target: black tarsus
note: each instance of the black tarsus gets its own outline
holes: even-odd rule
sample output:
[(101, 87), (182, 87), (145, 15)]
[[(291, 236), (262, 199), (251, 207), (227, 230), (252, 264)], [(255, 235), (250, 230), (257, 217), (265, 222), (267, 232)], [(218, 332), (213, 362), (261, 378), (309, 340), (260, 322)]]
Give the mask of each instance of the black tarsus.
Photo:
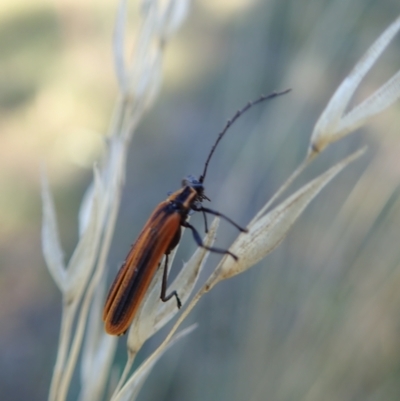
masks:
[(211, 252), (230, 255), (235, 261), (238, 261), (238, 257), (232, 253), (228, 250), (223, 249), (219, 248), (209, 247), (203, 244), (203, 242), (200, 235), (196, 229), (192, 225), (185, 221), (186, 222), (182, 222), (182, 226), (183, 226), (192, 230), (192, 232), (194, 239), (199, 247), (201, 247)]
[(255, 101), (248, 102), (246, 106), (236, 112), (234, 116), (229, 120), (227, 122), (223, 130), (219, 134), (216, 141), (211, 149), (205, 164), (204, 170), (202, 174), (199, 179), (199, 183), (203, 183), (207, 172), (208, 165), (213, 154), (218, 144), (231, 125), (244, 113), (248, 110), (253, 106), (264, 101), (283, 95), (291, 91), (291, 89), (288, 89), (281, 92), (277, 92), (275, 91), (268, 95), (267, 96), (263, 95)]
[(168, 254), (166, 254), (165, 257), (164, 271), (163, 274), (162, 285), (160, 298), (163, 302), (167, 302), (169, 300), (174, 296), (175, 296), (177, 302), (177, 306), (179, 310), (180, 309), (182, 305), (181, 301), (176, 291), (172, 291), (170, 294), (166, 295), (167, 288), (168, 268)]

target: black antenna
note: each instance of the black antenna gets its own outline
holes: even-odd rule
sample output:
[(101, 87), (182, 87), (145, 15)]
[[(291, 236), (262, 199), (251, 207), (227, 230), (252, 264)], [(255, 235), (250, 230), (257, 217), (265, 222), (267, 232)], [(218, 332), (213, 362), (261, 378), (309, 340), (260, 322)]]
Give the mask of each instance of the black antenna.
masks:
[(281, 92), (274, 92), (266, 96), (262, 95), (261, 97), (254, 101), (248, 102), (246, 106), (236, 112), (234, 116), (229, 120), (227, 122), (223, 130), (219, 134), (216, 141), (211, 150), (206, 161), (203, 173), (199, 178), (199, 182), (203, 184), (207, 171), (208, 165), (213, 154), (218, 144), (231, 125), (244, 113), (248, 110), (253, 106), (262, 102), (285, 94), (291, 91), (291, 88)]

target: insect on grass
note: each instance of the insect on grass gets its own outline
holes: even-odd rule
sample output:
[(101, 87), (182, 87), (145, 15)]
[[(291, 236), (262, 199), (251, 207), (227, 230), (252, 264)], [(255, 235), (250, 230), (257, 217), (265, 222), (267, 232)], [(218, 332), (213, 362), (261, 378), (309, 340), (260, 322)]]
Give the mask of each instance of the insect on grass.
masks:
[(274, 92), (267, 96), (262, 96), (258, 99), (249, 103), (229, 120), (218, 136), (206, 160), (203, 172), (198, 179), (192, 176), (186, 177), (182, 182), (182, 187), (157, 206), (149, 218), (132, 247), (118, 273), (111, 287), (104, 307), (103, 316), (106, 332), (112, 335), (122, 335), (126, 332), (134, 317), (148, 289), (152, 279), (160, 264), (163, 254), (165, 259), (160, 298), (164, 303), (175, 296), (178, 309), (182, 305), (176, 290), (167, 295), (168, 259), (169, 254), (179, 243), (181, 235), (181, 227), (189, 228), (192, 232), (194, 239), (198, 245), (212, 252), (229, 255), (237, 261), (237, 257), (228, 250), (219, 248), (205, 246), (198, 231), (186, 220), (191, 211), (202, 212), (204, 219), (206, 233), (208, 229), (206, 214), (218, 216), (226, 220), (242, 232), (248, 231), (221, 213), (202, 206), (202, 202), (209, 199), (204, 192), (204, 182), (210, 160), (218, 144), (229, 128), (239, 117), (253, 106), (262, 102), (287, 93), (289, 89), (282, 92)]

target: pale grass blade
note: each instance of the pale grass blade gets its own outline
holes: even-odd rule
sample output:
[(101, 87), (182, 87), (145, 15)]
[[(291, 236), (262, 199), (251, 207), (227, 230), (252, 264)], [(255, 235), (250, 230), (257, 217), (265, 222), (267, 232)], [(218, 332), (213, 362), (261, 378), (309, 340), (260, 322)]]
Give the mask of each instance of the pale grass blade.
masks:
[(41, 177), (41, 189), (43, 208), (42, 235), (42, 248), (47, 267), (53, 279), (62, 293), (66, 292), (67, 282), (67, 274), (64, 263), (64, 257), (60, 241), (55, 208), (53, 199), (46, 175), (45, 169), (43, 167)]
[[(311, 139), (311, 143), (309, 153), (320, 152), (331, 143), (335, 142), (362, 125), (372, 116), (390, 106), (399, 97), (398, 81), (397, 74), (385, 84), (373, 95), (366, 101), (360, 105), (360, 109), (353, 109), (357, 112), (350, 118), (352, 111), (348, 113), (350, 120), (346, 122), (344, 113), (352, 97), (367, 73), (375, 63), (380, 56), (400, 29), (400, 16), (389, 26), (368, 50), (335, 92), (316, 124)], [(380, 99), (383, 95), (390, 97), (385, 101)], [(355, 117), (360, 113), (359, 122)], [(370, 108), (369, 113), (367, 107), (368, 103)], [(394, 85), (392, 89), (387, 86)], [(375, 103), (375, 107), (371, 106)]]
[(352, 162), (358, 158), (365, 152), (365, 147), (340, 162), (323, 174), (301, 188), (267, 214), (249, 226), (249, 233), (241, 234), (231, 248), (231, 252), (237, 255), (239, 259), (236, 263), (231, 257), (225, 257), (220, 266), (213, 275), (216, 282), (232, 277), (245, 271), (258, 262), (275, 249), (284, 239), (292, 226), (308, 205), (329, 182), (342, 170)]
[(134, 373), (118, 393), (113, 397), (112, 397), (111, 401), (134, 401), (136, 398), (141, 388), (152, 369), (155, 364), (166, 351), (179, 340), (191, 333), (198, 325), (193, 325), (183, 330), (172, 338), (169, 342), (164, 344), (158, 348), (152, 355), (145, 360), (142, 364)]

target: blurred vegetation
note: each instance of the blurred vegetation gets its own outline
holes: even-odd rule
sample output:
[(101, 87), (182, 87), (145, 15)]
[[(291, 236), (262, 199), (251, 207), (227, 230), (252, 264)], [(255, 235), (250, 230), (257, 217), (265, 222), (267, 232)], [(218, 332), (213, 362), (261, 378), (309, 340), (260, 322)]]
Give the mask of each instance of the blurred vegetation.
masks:
[[(369, 154), (339, 176), (308, 209), (283, 244), (258, 267), (217, 287), (197, 307), (198, 330), (159, 362), (140, 396), (148, 400), (277, 400), (371, 401), (399, 399), (400, 343), (400, 252), (398, 242), (400, 222), (399, 107), (398, 103), (361, 132), (334, 146), (323, 159), (317, 161), (295, 185), (304, 183), (363, 142), (369, 145)], [(206, 154), (226, 119), (248, 100), (276, 89), (293, 88), (293, 93), (250, 112), (228, 133), (211, 164), (206, 187), (214, 208), (245, 224), (304, 156), (312, 127), (334, 90), (373, 41), (399, 14), (399, 4), (392, 0), (371, 1), (355, 0), (247, 1), (205, 0), (193, 3), (191, 13), (182, 30), (166, 51), (164, 88), (156, 105), (144, 120), (132, 144), (124, 196), (109, 265), (114, 272), (154, 206), (179, 185), (184, 174), (200, 174)], [(72, 0), (56, 3), (39, 0), (22, 0), (0, 4), (0, 219), (0, 268), (0, 399), (41, 401), (46, 398), (57, 347), (60, 297), (44, 266), (40, 248), (41, 213), (39, 183), (40, 163), (46, 162), (55, 196), (64, 247), (68, 253), (76, 240), (76, 215), (80, 199), (90, 178), (90, 167), (100, 156), (116, 93), (111, 51), (112, 28), (116, 2), (80, 2)], [(400, 68), (400, 41), (397, 37), (361, 88), (354, 102), (364, 98)], [(187, 259), (196, 246), (190, 238), (184, 238), (177, 260)], [(225, 225), (219, 234), (218, 246), (227, 246), (235, 233)], [(147, 346), (152, 350), (161, 337), (156, 336)], [(193, 217), (193, 224), (202, 227), (201, 217)]]

